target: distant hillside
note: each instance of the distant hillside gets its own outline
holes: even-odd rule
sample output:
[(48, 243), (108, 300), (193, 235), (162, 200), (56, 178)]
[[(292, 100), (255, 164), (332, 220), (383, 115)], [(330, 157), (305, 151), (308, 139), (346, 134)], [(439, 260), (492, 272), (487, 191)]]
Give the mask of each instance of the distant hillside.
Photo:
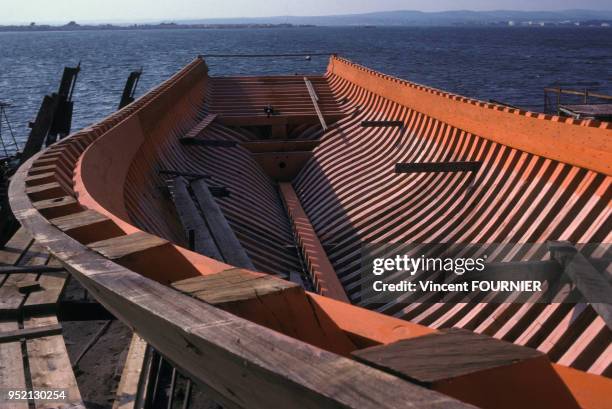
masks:
[(518, 23), (531, 21), (535, 23), (552, 23), (592, 21), (612, 21), (612, 10), (606, 11), (583, 10), (547, 11), (461, 11), (427, 12), (405, 10), (401, 11), (378, 12), (363, 14), (335, 15), (327, 16), (283, 16), (256, 18), (203, 19), (178, 21), (178, 23), (195, 24), (279, 24), (334, 26), (359, 25), (424, 26), (467, 25), (484, 25), (513, 22)]

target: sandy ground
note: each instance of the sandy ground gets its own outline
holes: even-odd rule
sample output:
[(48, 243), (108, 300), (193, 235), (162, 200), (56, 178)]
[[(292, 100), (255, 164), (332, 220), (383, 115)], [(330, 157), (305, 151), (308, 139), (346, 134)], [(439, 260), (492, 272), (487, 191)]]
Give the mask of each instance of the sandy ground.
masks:
[[(62, 321), (63, 335), (71, 362), (74, 366), (78, 357), (83, 355), (74, 371), (83, 401), (88, 409), (111, 409), (116, 396), (116, 390), (118, 386), (132, 336), (132, 331), (118, 320), (112, 320), (109, 326), (105, 328), (107, 321)], [(190, 409), (223, 409), (209, 398), (197, 385), (193, 385), (192, 390)], [(70, 280), (62, 298), (66, 300), (82, 300), (85, 295), (85, 291), (76, 280)], [(103, 331), (92, 346), (82, 355), (83, 349), (102, 331)], [(182, 402), (181, 391), (185, 385), (181, 383), (178, 387), (177, 400)]]

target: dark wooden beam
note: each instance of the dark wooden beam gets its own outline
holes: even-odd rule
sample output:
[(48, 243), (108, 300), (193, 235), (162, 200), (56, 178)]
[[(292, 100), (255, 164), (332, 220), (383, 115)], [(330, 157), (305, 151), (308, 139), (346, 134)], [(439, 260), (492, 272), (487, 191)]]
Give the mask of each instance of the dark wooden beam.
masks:
[(228, 148), (232, 148), (238, 145), (238, 141), (224, 140), (215, 140), (195, 138), (187, 137), (183, 137), (185, 138), (180, 138), (180, 142), (184, 145), (198, 146), (207, 147)]
[(22, 339), (30, 339), (44, 337), (53, 335), (57, 335), (62, 333), (62, 328), (61, 324), (57, 324), (53, 325), (50, 325), (32, 328), (22, 329), (12, 331), (0, 332), (0, 343), (6, 343), (11, 342), (18, 341)]
[(0, 274), (4, 275), (7, 274), (37, 273), (41, 273), (58, 272), (65, 271), (63, 267), (54, 267), (43, 265), (45, 266), (0, 266)]
[(429, 172), (478, 172), (483, 162), (475, 161), (458, 161), (456, 162), (431, 162), (409, 163), (396, 163), (395, 168), (395, 173), (406, 173)]
[(158, 174), (174, 176), (179, 176), (193, 178), (199, 178), (210, 179), (211, 177), (210, 175), (198, 173), (180, 171), (176, 170), (168, 169), (161, 169)]
[(365, 120), (361, 122), (361, 126), (364, 127), (403, 127), (404, 123), (402, 121), (398, 120)]

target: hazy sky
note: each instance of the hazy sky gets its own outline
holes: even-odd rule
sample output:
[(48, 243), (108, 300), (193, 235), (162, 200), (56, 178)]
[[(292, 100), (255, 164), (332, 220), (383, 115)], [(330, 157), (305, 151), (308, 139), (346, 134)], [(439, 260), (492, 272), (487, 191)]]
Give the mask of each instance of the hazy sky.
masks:
[(606, 10), (612, 9), (612, 0), (425, 0), (0, 0), (0, 23), (15, 22), (65, 22), (70, 20), (83, 21), (135, 21), (155, 19), (182, 19), (232, 17), (253, 17), (287, 15), (317, 15), (355, 13), (386, 10), (408, 9), (413, 10), (434, 11), (464, 9), (477, 10), (511, 9), (516, 10), (553, 10), (579, 8)]

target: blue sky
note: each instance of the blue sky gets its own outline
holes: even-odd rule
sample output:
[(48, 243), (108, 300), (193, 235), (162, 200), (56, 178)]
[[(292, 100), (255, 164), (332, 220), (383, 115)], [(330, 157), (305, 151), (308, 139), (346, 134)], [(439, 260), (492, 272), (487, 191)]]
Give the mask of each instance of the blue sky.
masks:
[(288, 15), (321, 15), (355, 13), (400, 9), (430, 11), (455, 10), (459, 9), (480, 10), (510, 9), (515, 10), (556, 10), (578, 8), (587, 9), (608, 10), (612, 9), (612, 0), (425, 0), (21, 0), (0, 0), (0, 23), (48, 22), (85, 21), (130, 21), (186, 19), (228, 17), (254, 17)]

